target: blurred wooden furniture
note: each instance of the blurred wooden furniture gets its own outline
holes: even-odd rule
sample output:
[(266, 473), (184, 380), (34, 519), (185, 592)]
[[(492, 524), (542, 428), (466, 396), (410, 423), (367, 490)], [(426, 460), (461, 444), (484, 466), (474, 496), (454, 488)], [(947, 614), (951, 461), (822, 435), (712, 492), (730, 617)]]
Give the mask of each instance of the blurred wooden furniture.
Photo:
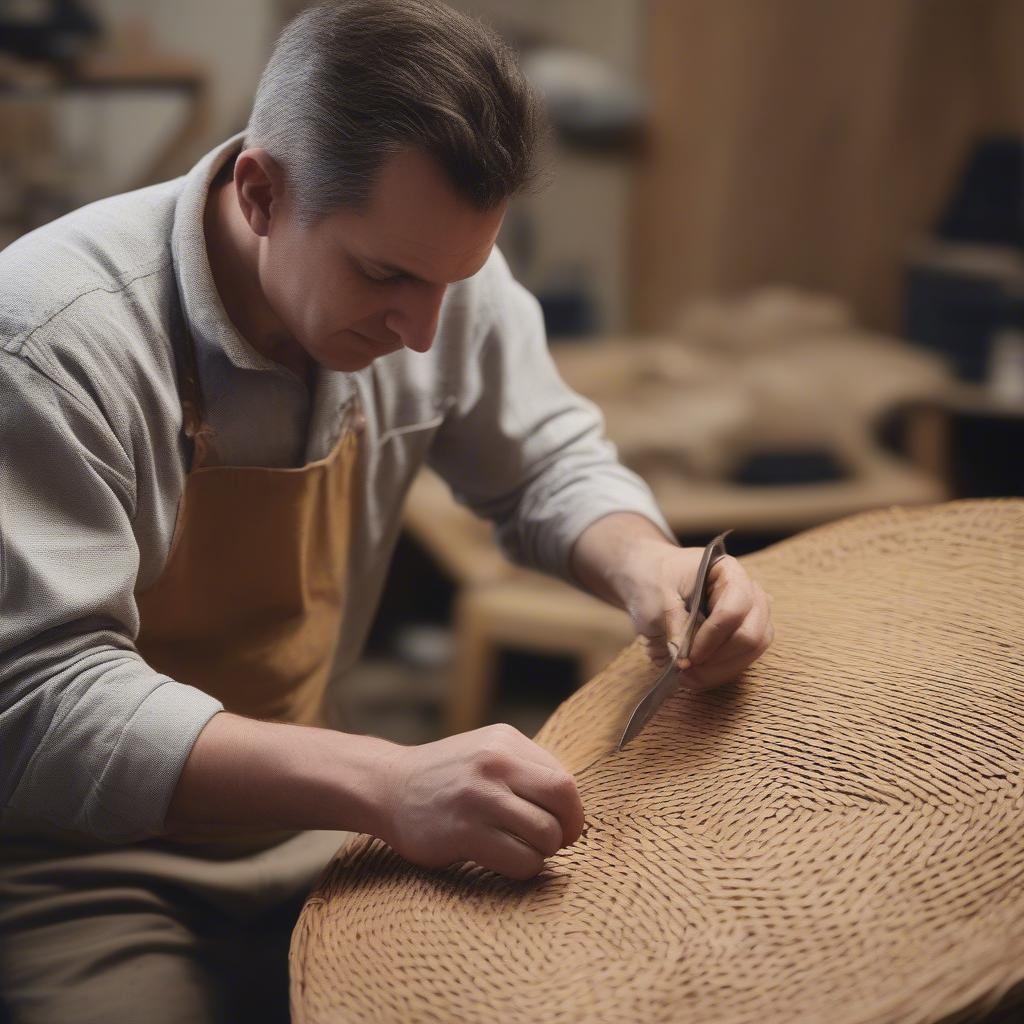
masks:
[(489, 586), (462, 588), (455, 603), (456, 652), (454, 670), (445, 710), (445, 728), (448, 733), (464, 732), (484, 724), (493, 688), (499, 650), (511, 648), (571, 658), (575, 665), (578, 685), (602, 670), (635, 635), (626, 613), (566, 584), (539, 574), (520, 571), (507, 579)]
[(174, 130), (129, 188), (143, 187), (181, 173), (192, 163), (195, 147), (208, 127), (210, 110), (209, 77), (205, 67), (196, 61), (161, 52), (155, 45), (144, 22), (136, 20), (117, 26), (109, 46), (104, 50), (95, 52), (76, 66), (75, 80), (76, 88), (103, 92), (124, 91), (176, 93), (185, 100), (183, 116)]
[[(781, 291), (769, 291), (727, 306), (709, 303), (696, 309), (679, 327), (679, 337), (611, 338), (588, 344), (553, 346), (553, 357), (567, 384), (599, 405), (622, 460), (648, 481), (670, 526), (679, 535), (714, 534), (727, 525), (739, 530), (790, 533), (859, 511), (895, 504), (923, 504), (949, 497), (944, 476), (944, 404), (953, 384), (940, 359), (897, 340), (853, 328), (839, 308)], [(842, 473), (840, 479), (802, 484), (747, 485), (735, 482), (735, 472), (750, 453), (806, 448), (829, 453)], [(875, 437), (888, 415), (905, 409), (909, 459), (884, 450)]]
[(51, 105), (42, 100), (25, 98), (14, 104), (4, 102), (3, 87), (0, 83), (0, 121), (4, 127), (0, 134), (0, 249), (4, 247), (22, 234), (63, 211), (67, 207), (65, 182), (54, 153), (53, 111)]
[(627, 614), (560, 581), (510, 564), (491, 540), (490, 525), (456, 503), (441, 478), (425, 470), (415, 481), (406, 504), (405, 527), (459, 586), (453, 613), (456, 652), (452, 678), (445, 705), (444, 728), (450, 734), (471, 730), (485, 722), (500, 649), (522, 649), (569, 657), (574, 661), (580, 683), (599, 671), (634, 636)]
[[(621, 459), (647, 479), (671, 528), (680, 536), (710, 535), (724, 528), (784, 535), (867, 509), (942, 501), (947, 492), (940, 476), (942, 419), (939, 401), (949, 382), (934, 357), (891, 341), (851, 330), (830, 310), (802, 307), (802, 325), (791, 302), (781, 319), (794, 342), (774, 342), (769, 329), (761, 353), (731, 354), (720, 325), (691, 321), (687, 343), (679, 338), (612, 339), (551, 347), (565, 381), (603, 408), (609, 437), (616, 442)], [(562, 582), (508, 564), (493, 543), (489, 526), (455, 503), (443, 481), (425, 472), (412, 487), (405, 511), (405, 527), (459, 586), (454, 615), (456, 658), (445, 718), (447, 732), (462, 732), (485, 723), (499, 649), (513, 647), (572, 657), (582, 681), (598, 671), (633, 634), (628, 615)], [(725, 477), (731, 465), (749, 446), (801, 443), (808, 439), (833, 447), (847, 475), (833, 482), (754, 487), (734, 483)], [(872, 427), (889, 409), (903, 406), (913, 409), (910, 434), (923, 465), (889, 454), (869, 439)], [(737, 315), (748, 340), (778, 313), (777, 299)], [(710, 355), (696, 342), (703, 333), (711, 346)]]
[(64, 97), (87, 95), (105, 96), (144, 93), (174, 94), (183, 98), (183, 116), (141, 172), (123, 188), (136, 189), (176, 175), (192, 161), (194, 148), (209, 125), (209, 94), (207, 70), (198, 62), (157, 51), (143, 25), (126, 25), (116, 32), (107, 45), (64, 69), (4, 59), (0, 63), (0, 99), (6, 123), (16, 127), (28, 118), (36, 128), (31, 134), (32, 150), (9, 153), (9, 140), (0, 140), (0, 162), (8, 158), (11, 193), (32, 192), (45, 213), (35, 219), (24, 201), (14, 203), (11, 211), (0, 211), (0, 219), (9, 222), (15, 237), (66, 211), (78, 201), (72, 194), (55, 140), (56, 130), (51, 113), (54, 102)]

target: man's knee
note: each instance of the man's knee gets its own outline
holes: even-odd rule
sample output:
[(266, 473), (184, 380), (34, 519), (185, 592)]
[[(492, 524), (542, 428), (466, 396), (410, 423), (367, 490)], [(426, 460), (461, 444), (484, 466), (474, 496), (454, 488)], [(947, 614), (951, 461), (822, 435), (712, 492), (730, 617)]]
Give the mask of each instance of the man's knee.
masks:
[(103, 919), (81, 920), (44, 925), (7, 934), (0, 941), (0, 975), (4, 992), (0, 995), (9, 1024), (106, 1024), (110, 1021), (144, 1019), (150, 1024), (197, 1024), (222, 1020), (223, 997), (216, 980), (199, 960), (197, 943), (187, 930), (175, 922), (136, 922), (137, 915), (111, 915)]

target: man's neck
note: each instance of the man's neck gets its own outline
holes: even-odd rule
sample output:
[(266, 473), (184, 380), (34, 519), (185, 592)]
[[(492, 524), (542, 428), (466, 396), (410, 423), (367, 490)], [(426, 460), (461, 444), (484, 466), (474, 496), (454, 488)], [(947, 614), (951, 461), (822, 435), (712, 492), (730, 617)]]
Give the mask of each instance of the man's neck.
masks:
[(225, 170), (210, 186), (204, 214), (204, 233), (212, 276), (228, 317), (245, 340), (260, 354), (286, 367), (309, 384), (312, 380), (314, 367), (312, 360), (291, 336), (268, 304), (260, 286), (258, 271), (258, 239), (249, 228), (238, 206), (230, 170)]

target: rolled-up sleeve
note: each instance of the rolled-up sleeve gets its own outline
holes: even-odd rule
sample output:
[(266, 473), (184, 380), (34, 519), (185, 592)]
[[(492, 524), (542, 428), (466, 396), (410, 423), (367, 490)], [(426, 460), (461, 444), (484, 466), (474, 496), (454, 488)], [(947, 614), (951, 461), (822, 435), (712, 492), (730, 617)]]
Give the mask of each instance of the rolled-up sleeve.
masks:
[(478, 514), (495, 521), (497, 540), (510, 559), (575, 583), (569, 566), (574, 541), (590, 524), (613, 512), (634, 512), (649, 518), (670, 539), (675, 539), (644, 480), (619, 462), (615, 447), (604, 435), (603, 418), (595, 405), (570, 389), (559, 375), (548, 350), (542, 315), (536, 299), (514, 280), (497, 252), (487, 268), (490, 275), (483, 312), (484, 327), (472, 356), (464, 361), (464, 376), (431, 451), (431, 465), (446, 479), (456, 498)]
[(199, 732), (223, 705), (199, 690), (154, 671), (133, 647), (139, 620), (133, 591), (140, 557), (133, 530), (134, 482), (132, 462), (97, 408), (62, 390), (28, 361), (0, 348), (0, 785), (4, 818), (42, 822), (116, 843), (159, 834), (177, 779)]

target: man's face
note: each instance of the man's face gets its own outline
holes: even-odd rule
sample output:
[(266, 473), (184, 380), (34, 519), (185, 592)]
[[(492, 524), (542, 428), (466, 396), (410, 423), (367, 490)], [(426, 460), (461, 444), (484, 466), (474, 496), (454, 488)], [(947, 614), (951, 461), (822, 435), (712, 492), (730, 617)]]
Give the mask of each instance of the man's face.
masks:
[(424, 353), (431, 347), (437, 327), (440, 306), (448, 284), (474, 275), (487, 261), (502, 222), (506, 204), (483, 213), (455, 193), (440, 168), (428, 155), (409, 149), (391, 158), (383, 167), (368, 205), (358, 212), (342, 210), (332, 212), (308, 227), (301, 227), (287, 199), (273, 210), (267, 235), (260, 239), (259, 279), (266, 301), (293, 339), (317, 363), (332, 370), (351, 371), (367, 366), (373, 359), (405, 347)]

